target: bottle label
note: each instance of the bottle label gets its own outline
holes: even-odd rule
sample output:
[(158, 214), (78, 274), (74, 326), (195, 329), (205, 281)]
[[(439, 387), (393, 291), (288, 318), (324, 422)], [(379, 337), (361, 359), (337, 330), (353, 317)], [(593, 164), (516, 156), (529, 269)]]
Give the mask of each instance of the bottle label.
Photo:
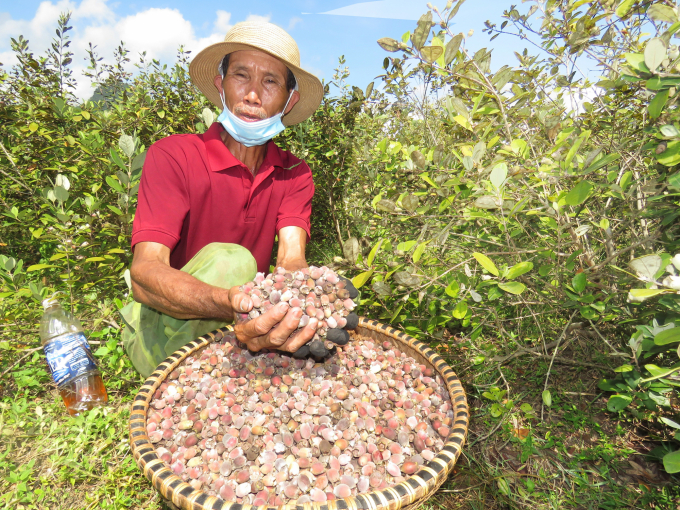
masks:
[(90, 347), (83, 333), (73, 333), (60, 336), (46, 344), (44, 348), (49, 366), (51, 370), (54, 382), (59, 386), (67, 383), (74, 378), (82, 374), (91, 370), (96, 370), (96, 363), (90, 349)]

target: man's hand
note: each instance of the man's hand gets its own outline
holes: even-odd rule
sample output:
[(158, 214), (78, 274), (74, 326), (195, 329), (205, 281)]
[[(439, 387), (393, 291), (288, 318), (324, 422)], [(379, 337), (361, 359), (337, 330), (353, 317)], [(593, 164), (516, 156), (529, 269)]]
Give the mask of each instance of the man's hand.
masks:
[[(234, 329), (237, 339), (246, 344), (249, 350), (257, 352), (263, 349), (275, 349), (293, 353), (313, 338), (319, 322), (316, 318), (310, 319), (308, 325), (298, 330), (298, 325), (303, 313), (300, 307), (291, 308), (288, 303), (282, 302), (257, 318), (244, 322), (235, 324)], [(234, 310), (244, 310), (240, 313), (247, 313), (243, 306), (247, 307), (248, 311), (252, 308), (252, 300), (235, 288), (230, 291), (230, 299)], [(234, 290), (239, 291), (234, 294), (232, 301), (231, 295)]]

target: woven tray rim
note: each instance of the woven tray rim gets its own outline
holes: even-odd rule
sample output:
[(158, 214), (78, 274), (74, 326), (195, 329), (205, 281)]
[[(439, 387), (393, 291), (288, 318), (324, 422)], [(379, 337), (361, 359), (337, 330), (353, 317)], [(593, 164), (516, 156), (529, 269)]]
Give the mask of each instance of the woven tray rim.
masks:
[(443, 358), (427, 346), (404, 332), (378, 321), (361, 317), (358, 327), (386, 335), (408, 345), (426, 359), (439, 373), (447, 385), (454, 413), (454, 421), (443, 448), (432, 461), (420, 466), (419, 470), (404, 481), (386, 489), (321, 503), (310, 503), (280, 506), (239, 504), (211, 496), (201, 490), (196, 490), (172, 472), (156, 454), (155, 447), (150, 441), (146, 428), (146, 419), (150, 402), (156, 390), (167, 377), (188, 355), (223, 337), (234, 329), (229, 325), (206, 334), (189, 343), (164, 360), (146, 380), (135, 397), (131, 406), (129, 425), (130, 444), (134, 458), (146, 477), (167, 501), (184, 510), (352, 510), (411, 509), (421, 504), (439, 488), (452, 470), (462, 450), (467, 434), (469, 422), (469, 411), (465, 393), (459, 379)]

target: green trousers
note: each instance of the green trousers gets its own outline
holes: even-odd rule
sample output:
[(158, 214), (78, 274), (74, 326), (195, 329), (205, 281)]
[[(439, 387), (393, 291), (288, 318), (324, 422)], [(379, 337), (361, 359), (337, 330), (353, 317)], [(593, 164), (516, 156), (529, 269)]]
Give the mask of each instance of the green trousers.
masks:
[[(127, 305), (120, 311), (126, 327), (122, 334), (123, 345), (136, 370), (144, 377), (148, 377), (164, 359), (183, 346), (204, 334), (225, 325), (223, 321), (203, 319), (187, 320), (176, 319), (145, 305), (135, 302)], [(208, 284), (226, 289), (246, 283), (254, 279), (257, 269), (257, 264), (251, 253), (245, 248), (237, 244), (212, 243), (200, 250), (181, 270)]]

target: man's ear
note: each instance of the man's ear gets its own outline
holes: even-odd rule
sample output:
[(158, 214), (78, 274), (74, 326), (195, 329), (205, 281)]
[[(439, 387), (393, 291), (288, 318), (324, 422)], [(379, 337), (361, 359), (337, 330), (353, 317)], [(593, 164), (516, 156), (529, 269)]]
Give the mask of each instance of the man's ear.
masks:
[(291, 97), (287, 107), (284, 113), (285, 114), (289, 113), (295, 105), (299, 100), (300, 99), (300, 95), (298, 91), (293, 91), (293, 93)]
[(220, 75), (216, 75), (214, 78), (214, 82), (215, 86), (220, 94), (222, 94), (223, 86), (222, 87), (223, 77)]

